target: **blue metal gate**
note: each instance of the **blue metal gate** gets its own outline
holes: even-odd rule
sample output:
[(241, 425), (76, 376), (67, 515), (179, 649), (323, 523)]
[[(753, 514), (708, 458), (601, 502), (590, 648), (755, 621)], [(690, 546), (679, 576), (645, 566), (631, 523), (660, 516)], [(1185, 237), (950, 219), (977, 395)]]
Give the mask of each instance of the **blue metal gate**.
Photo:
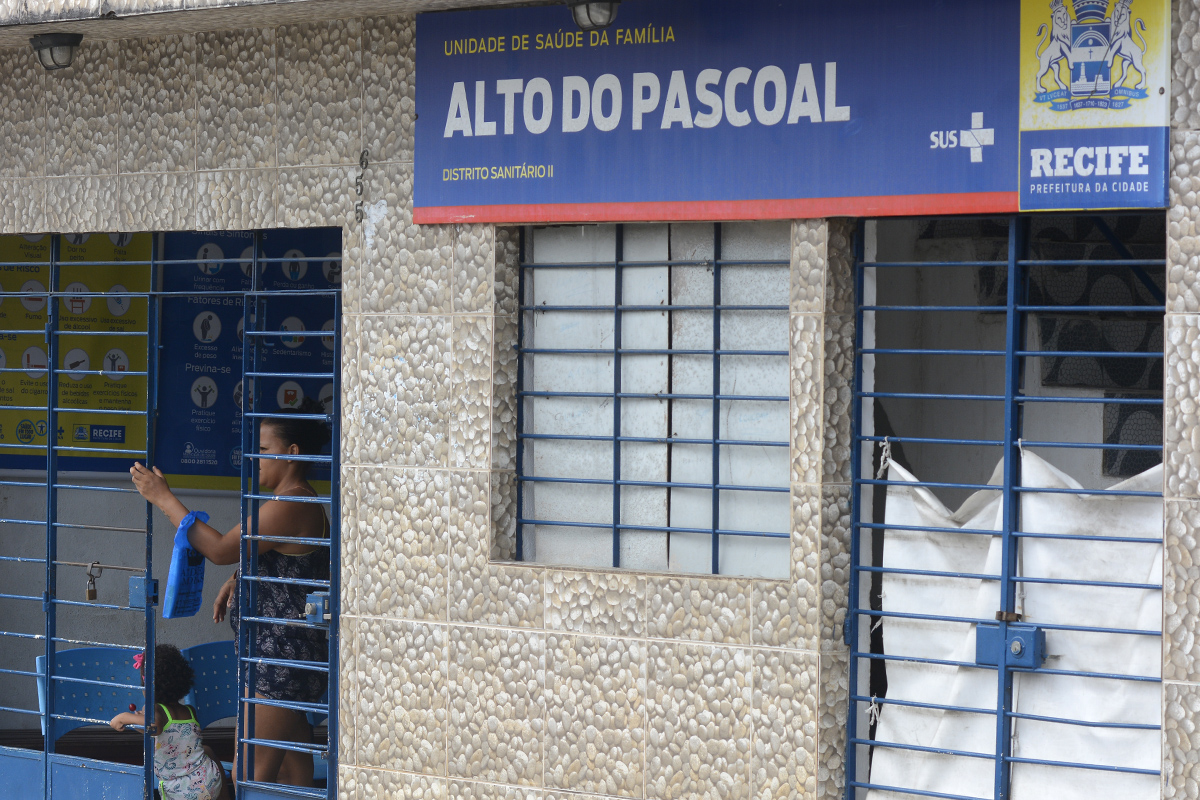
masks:
[[(1014, 695), (1029, 675), (1112, 692), (1160, 683), (1162, 667), (1128, 659), (1125, 667), (1056, 668), (1077, 637), (1112, 637), (1115, 657), (1161, 639), (1161, 622), (1139, 626), (1098, 623), (1094, 616), (1041, 618), (1027, 614), (1026, 591), (1111, 592), (1161, 605), (1161, 534), (1122, 535), (1103, 528), (1063, 533), (1022, 518), (1022, 510), (1041, 497), (1062, 504), (1096, 497), (1161, 503), (1161, 485), (1108, 489), (1116, 480), (1146, 473), (1161, 461), (1165, 222), (1161, 214), (1136, 217), (1059, 217), (883, 221), (860, 225), (857, 247), (857, 334), (853, 406), (853, 510), (851, 608), (845, 633), (851, 653), (846, 796), (1008, 798), (1017, 771), (1080, 782), (1100, 774), (1110, 781), (1143, 780), (1157, 798), (1157, 758), (1115, 758), (1085, 750), (1068, 759), (1019, 743), (1019, 728), (1062, 735), (1144, 736), (1158, 742), (1159, 706), (1139, 712), (1079, 706), (1073, 714), (1042, 713)], [(958, 571), (930, 562), (897, 566), (908, 536), (952, 546), (974, 540), (999, 555), (985, 570)], [(999, 503), (994, 525), (967, 524), (964, 510), (949, 523), (897, 522), (901, 501), (924, 490), (921, 509), (937, 508), (933, 495), (951, 507), (971, 496)], [(1140, 579), (1099, 579), (1084, 570), (1089, 547), (1124, 547), (1157, 560), (1158, 571)], [(979, 614), (948, 604), (904, 611), (899, 598), (908, 581), (930, 592), (970, 581), (996, 605)], [(922, 737), (898, 722), (920, 717), (969, 727), (985, 720), (991, 741), (982, 746), (965, 746), (966, 738)], [(1021, 469), (1032, 455), (1078, 478), (1081, 485), (1026, 485)], [(915, 633), (922, 627), (960, 632), (966, 655), (931, 652)], [(957, 676), (939, 696), (906, 693), (905, 670)], [(1049, 543), (1072, 555), (1050, 572), (1039, 573), (1025, 561), (1031, 548)], [(968, 680), (993, 687), (985, 702), (955, 702)], [(928, 771), (885, 767), (901, 758), (927, 765)], [(970, 792), (965, 774), (973, 769), (989, 777)], [(885, 775), (908, 775), (903, 783), (888, 782)]]
[[(92, 797), (105, 790), (112, 797), (151, 797), (153, 776), (140, 766), (59, 754), (59, 738), (80, 725), (107, 724), (114, 710), (153, 702), (153, 686), (142, 687), (131, 657), (145, 648), (152, 662), (156, 614), (153, 595), (139, 589), (153, 583), (152, 507), (139, 501), (133, 487), (117, 485), (103, 473), (153, 453), (159, 303), (152, 295), (156, 241), (149, 236), (112, 235), (113, 260), (86, 260), (86, 236), (8, 237), (0, 301), (4, 306), (2, 372), (6, 389), (0, 400), (0, 450), (3, 454), (5, 505), (1, 521), (6, 541), (0, 561), (6, 572), (3, 670), (20, 701), (0, 708), (9, 719), (42, 717), (42, 752), (12, 747), (0, 748), (0, 766), (7, 784), (23, 786), (23, 796)], [(99, 507), (131, 494), (144, 520), (139, 524), (71, 512), (80, 505), (63, 500), (84, 500), (84, 507)], [(104, 540), (133, 539), (144, 546), (143, 564), (110, 564)], [(101, 641), (106, 622), (128, 629), (114, 614), (141, 617), (142, 641)], [(127, 387), (127, 394), (105, 393), (110, 399), (86, 406), (78, 387), (96, 380)], [(118, 268), (123, 284), (105, 292), (87, 291), (83, 279)], [(106, 323), (84, 323), (89, 306), (105, 304), (111, 312)], [(100, 602), (96, 579), (107, 573), (105, 597)], [(151, 760), (152, 740), (143, 736), (143, 759)], [(123, 582), (110, 576), (133, 576), (128, 594)]]
[[(238, 718), (237, 748), (248, 756), (238, 764), (238, 798), (283, 797), (336, 798), (337, 785), (337, 678), (338, 646), (339, 547), (340, 516), (334, 498), (339, 497), (339, 454), (341, 311), (341, 291), (316, 289), (264, 289), (262, 275), (269, 266), (298, 262), (294, 254), (268, 257), (264, 245), (265, 234), (256, 234), (250, 289), (243, 306), (245, 339), (243, 381), (246, 410), (243, 414), (241, 484), (242, 516), (242, 535), (240, 565), (240, 687), (256, 686), (257, 670), (264, 666), (281, 666), (319, 673), (328, 677), (327, 697), (316, 703), (249, 697)], [(329, 539), (278, 538), (258, 533), (258, 511), (263, 502), (277, 498), (258, 489), (260, 463), (271, 458), (310, 462), (315, 479), (328, 479), (329, 492), (315, 497), (281, 496), (282, 501), (321, 505), (329, 521)], [(259, 453), (259, 421), (278, 415), (265, 410), (263, 398), (281, 390), (285, 380), (305, 384), (332, 383), (333, 391), (325, 413), (296, 413), (296, 418), (331, 423), (332, 445), (328, 454), (279, 457)], [(308, 618), (302, 621), (278, 619), (257, 614), (259, 584), (284, 580), (259, 575), (259, 543), (271, 540), (329, 549), (330, 580), (286, 579), (288, 583), (304, 585), (309, 592)], [(298, 371), (280, 363), (271, 350), (282, 338), (296, 336), (283, 323), (286, 318), (313, 306), (327, 309), (335, 324), (329, 330), (305, 332), (304, 336), (330, 343), (327, 369)], [(253, 781), (254, 751), (243, 744), (271, 746), (313, 758), (316, 779), (326, 778), (325, 788), (290, 787)], [(259, 653), (255, 633), (262, 625), (282, 625), (327, 631), (327, 657), (318, 661), (266, 657)], [(328, 720), (326, 742), (313, 744), (272, 740), (254, 736), (255, 710), (260, 706), (272, 706), (306, 714), (312, 726)], [(328, 261), (324, 256), (311, 262)]]
[[(115, 743), (111, 734), (85, 756), (61, 754), (61, 737), (79, 726), (106, 726), (117, 712), (154, 704), (152, 680), (143, 687), (131, 658), (144, 650), (147, 675), (152, 675), (159, 582), (153, 572), (153, 507), (141, 500), (126, 478), (131, 461), (153, 462), (157, 419), (161, 320), (164, 305), (196, 296), (197, 292), (164, 290), (163, 272), (201, 267), (195, 258), (164, 259), (164, 236), (156, 233), (0, 237), (0, 615), (0, 668), (14, 700), (0, 704), (0, 781), (21, 788), (21, 797), (120, 799), (154, 797), (153, 739), (142, 731), (140, 764), (93, 758)], [(263, 287), (263, 270), (270, 265), (317, 263), (330, 283), (340, 283), (340, 256), (304, 257), (287, 245), (295, 232), (253, 233), (252, 269), (239, 258), (206, 260), (203, 271), (242, 266), (247, 286), (204, 292), (242, 307), (245, 342), (240, 487), (243, 530), (266, 499), (258, 487), (258, 420), (269, 416), (259, 396), (287, 381), (332, 386), (322, 412), (306, 416), (331, 423), (331, 453), (300, 458), (314, 462), (320, 497), (289, 499), (322, 504), (328, 514), (330, 538), (311, 542), (329, 550), (331, 580), (311, 581), (308, 620), (285, 623), (328, 630), (326, 658), (310, 662), (277, 661), (257, 655), (253, 641), (256, 626), (286, 621), (256, 616), (257, 567), (259, 535), (242, 537), (239, 687), (247, 685), (261, 664), (276, 663), (329, 674), (328, 698), (314, 704), (252, 699), (238, 705), (237, 742), (284, 748), (313, 758), (319, 788), (297, 788), (240, 780), (238, 797), (336, 797), (337, 629), (338, 563), (339, 518), (337, 514), (341, 319), (340, 290)], [(302, 332), (311, 342), (327, 342), (320, 369), (289, 371), (271, 350), (281, 337), (298, 335), (280, 322), (303, 308), (319, 310), (334, 321), (323, 330)], [(256, 739), (252, 734), (254, 707), (267, 703), (306, 713), (314, 726), (328, 719), (328, 741), (311, 744)], [(110, 543), (132, 536), (144, 551), (144, 563), (112, 563)], [(26, 740), (21, 721), (41, 718), (41, 748)], [(88, 259), (98, 241), (110, 260)], [(91, 380), (106, 383), (100, 392), (82, 389)], [(238, 766), (244, 774), (253, 769), (252, 756)], [(137, 617), (134, 629), (121, 619)]]

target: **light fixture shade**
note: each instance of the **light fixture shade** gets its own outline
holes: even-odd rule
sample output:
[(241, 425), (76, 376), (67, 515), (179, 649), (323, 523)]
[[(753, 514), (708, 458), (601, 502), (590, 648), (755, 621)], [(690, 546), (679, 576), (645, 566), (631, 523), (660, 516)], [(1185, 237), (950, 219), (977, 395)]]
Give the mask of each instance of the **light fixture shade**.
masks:
[(30, 43), (37, 55), (39, 61), (46, 70), (51, 71), (60, 69), (70, 66), (74, 59), (76, 51), (83, 38), (82, 34), (60, 33), (38, 35), (30, 38)]
[(604, 28), (610, 25), (616, 19), (619, 1), (573, 0), (568, 0), (575, 22), (579, 28), (586, 31)]

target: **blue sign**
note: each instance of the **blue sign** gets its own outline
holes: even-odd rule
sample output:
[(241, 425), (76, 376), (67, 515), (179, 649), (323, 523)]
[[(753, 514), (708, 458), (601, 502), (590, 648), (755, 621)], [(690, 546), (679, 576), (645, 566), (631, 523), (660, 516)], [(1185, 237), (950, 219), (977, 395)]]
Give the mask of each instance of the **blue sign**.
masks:
[[(1014, 212), (1027, 194), (1023, 130), (1047, 127), (1041, 122), (1023, 125), (1023, 106), (1097, 102), (1097, 85), (1109, 92), (1108, 109), (1145, 97), (1146, 65), (1136, 72), (1132, 45), (1096, 49), (1096, 42), (1128, 27), (1129, 3), (1160, 4), (1166, 0), (1119, 0), (1111, 18), (1092, 7), (1107, 0), (1075, 0), (1080, 12), (1063, 8), (1062, 36), (1040, 47), (1026, 27), (1048, 29), (1041, 17), (1023, 19), (1023, 0), (967, 0), (958, 3), (792, 0), (640, 0), (621, 4), (617, 21), (604, 31), (580, 32), (562, 5), (418, 15), (414, 218), (418, 223), (780, 218), (811, 216)], [(1096, 207), (1165, 206), (1166, 154), (1156, 130), (1132, 146), (1147, 146), (1150, 193), (1107, 196)], [(1073, 47), (1096, 68), (1085, 79), (1091, 95), (1077, 97), (1067, 72)], [(1139, 125), (1141, 119), (1087, 121), (1059, 112), (1052, 125), (1066, 129)], [(1029, 91), (1043, 56), (1050, 76), (1064, 89)], [(1029, 208), (1046, 208), (1036, 197)]]
[(1023, 210), (1056, 210), (1061, 209), (1151, 207), (1161, 206), (1167, 192), (1167, 176), (1164, 166), (1169, 154), (1167, 128), (1111, 128), (1113, 129), (1027, 131), (1022, 133), (1022, 177), (1021, 205)]
[[(179, 485), (193, 488), (234, 489), (240, 474), (242, 409), (253, 392), (258, 412), (298, 408), (308, 396), (332, 410), (333, 384), (330, 378), (299, 376), (303, 373), (333, 375), (335, 343), (331, 337), (304, 336), (305, 331), (333, 330), (333, 301), (328, 297), (301, 297), (286, 294), (263, 299), (263, 320), (258, 330), (290, 332), (286, 336), (261, 338), (259, 370), (272, 376), (252, 378), (247, 388), (243, 373), (244, 319), (242, 292), (250, 290), (254, 238), (251, 232), (165, 234), (163, 291), (190, 293), (186, 297), (167, 297), (163, 303), (161, 377), (159, 393), (160, 418), (155, 463)], [(270, 290), (322, 290), (341, 286), (340, 231), (328, 229), (267, 231), (263, 234), (260, 287)], [(328, 468), (315, 464), (311, 479), (328, 480)]]

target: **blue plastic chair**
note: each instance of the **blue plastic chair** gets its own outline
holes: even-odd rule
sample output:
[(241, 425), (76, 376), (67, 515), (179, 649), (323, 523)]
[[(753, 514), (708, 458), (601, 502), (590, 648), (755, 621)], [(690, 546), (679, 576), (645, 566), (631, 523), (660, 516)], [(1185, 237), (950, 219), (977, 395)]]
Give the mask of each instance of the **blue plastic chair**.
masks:
[(232, 639), (207, 643), (183, 649), (182, 653), (192, 666), (194, 673), (194, 681), (192, 689), (182, 702), (195, 708), (198, 722), (202, 729), (219, 720), (237, 716), (237, 663)]
[[(128, 712), (131, 704), (140, 709), (145, 702), (142, 688), (126, 688), (69, 681), (55, 680), (55, 736), (57, 738), (74, 729), (91, 725), (106, 725), (111, 718), (122, 712)], [(131, 664), (134, 653), (126, 649), (106, 647), (88, 647), (58, 651), (55, 655), (55, 678), (75, 678), (91, 681), (101, 681), (140, 687), (141, 675)], [(37, 688), (43, 735), (47, 732), (47, 703), (46, 656), (38, 656), (35, 661), (38, 674)], [(58, 718), (58, 714), (86, 718), (91, 721)]]

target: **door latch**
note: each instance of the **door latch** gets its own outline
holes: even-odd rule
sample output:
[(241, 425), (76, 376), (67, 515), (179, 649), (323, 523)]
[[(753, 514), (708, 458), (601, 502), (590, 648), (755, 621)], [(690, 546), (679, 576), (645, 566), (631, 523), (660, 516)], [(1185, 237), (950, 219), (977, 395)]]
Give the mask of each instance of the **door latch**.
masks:
[(1003, 662), (1004, 666), (1031, 669), (1041, 668), (1047, 657), (1045, 631), (1035, 625), (1012, 623), (1008, 625), (1006, 638), (1002, 641), (1000, 635), (1000, 625), (991, 623), (978, 623), (976, 630), (976, 664), (983, 666), (999, 666)]
[(307, 595), (305, 609), (306, 619), (310, 624), (328, 626), (331, 617), (328, 592), (318, 592)]
[(144, 576), (138, 575), (129, 578), (129, 608), (144, 608), (150, 606), (158, 605), (158, 579), (152, 579), (148, 581)]

